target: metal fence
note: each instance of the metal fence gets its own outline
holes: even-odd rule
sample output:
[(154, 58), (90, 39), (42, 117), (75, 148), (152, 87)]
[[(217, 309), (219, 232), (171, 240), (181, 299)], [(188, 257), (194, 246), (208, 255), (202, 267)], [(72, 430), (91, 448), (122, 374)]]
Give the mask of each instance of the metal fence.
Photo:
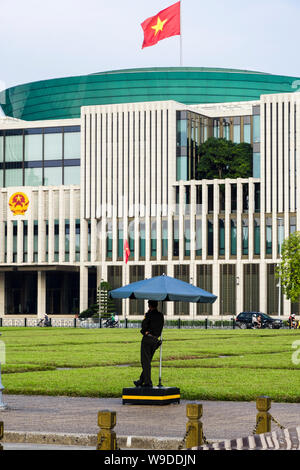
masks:
[[(225, 329), (223, 330), (239, 329), (239, 326), (237, 326), (234, 318), (223, 320), (214, 320), (206, 318), (202, 320), (185, 320), (179, 318), (175, 320), (165, 320), (164, 328), (171, 329)], [(52, 327), (65, 328), (84, 328), (88, 329), (107, 328), (106, 319), (91, 319), (81, 320), (77, 318), (62, 319), (58, 318), (49, 318), (51, 328)], [(31, 318), (22, 318), (18, 319), (14, 318), (6, 318), (0, 317), (0, 327), (36, 327), (43, 326), (43, 319)], [(142, 320), (132, 320), (127, 318), (119, 321), (117, 325), (113, 328), (141, 328)], [(283, 328), (288, 328), (287, 324), (283, 323)]]

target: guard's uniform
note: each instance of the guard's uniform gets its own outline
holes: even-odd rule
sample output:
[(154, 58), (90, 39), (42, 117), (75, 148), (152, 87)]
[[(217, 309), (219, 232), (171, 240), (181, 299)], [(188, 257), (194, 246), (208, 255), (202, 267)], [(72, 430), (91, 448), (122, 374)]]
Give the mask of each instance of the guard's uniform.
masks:
[(154, 309), (147, 312), (144, 319), (142, 323), (141, 333), (143, 334), (143, 338), (141, 344), (141, 358), (142, 372), (139, 381), (139, 385), (152, 386), (151, 377), (151, 361), (153, 357), (155, 350), (159, 347), (160, 343), (158, 339), (161, 335), (164, 323), (164, 318), (163, 314), (156, 309)]

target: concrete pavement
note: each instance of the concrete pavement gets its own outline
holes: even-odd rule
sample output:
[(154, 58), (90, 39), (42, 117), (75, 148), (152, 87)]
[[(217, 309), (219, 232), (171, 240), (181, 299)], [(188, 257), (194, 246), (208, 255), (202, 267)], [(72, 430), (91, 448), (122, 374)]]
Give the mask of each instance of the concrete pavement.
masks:
[[(138, 405), (122, 405), (122, 398), (100, 398), (35, 396), (13, 395), (4, 395), (4, 401), (9, 409), (0, 412), (0, 421), (4, 422), (4, 438), (3, 443), (29, 443), (67, 446), (69, 445), (93, 447), (96, 445), (96, 437), (99, 430), (97, 423), (97, 417), (98, 411), (106, 409), (117, 412), (117, 420), (115, 430), (120, 448), (151, 449), (177, 449), (184, 436), (186, 428), (186, 404), (193, 402), (182, 400), (180, 404), (175, 404), (162, 406)], [(256, 423), (256, 402), (228, 402), (196, 401), (203, 405), (203, 416), (202, 420), (205, 437), (210, 442), (236, 438), (251, 435)], [(273, 403), (270, 411), (273, 417), (284, 427), (298, 426), (300, 422), (300, 404)], [(273, 424), (272, 430), (277, 427)]]

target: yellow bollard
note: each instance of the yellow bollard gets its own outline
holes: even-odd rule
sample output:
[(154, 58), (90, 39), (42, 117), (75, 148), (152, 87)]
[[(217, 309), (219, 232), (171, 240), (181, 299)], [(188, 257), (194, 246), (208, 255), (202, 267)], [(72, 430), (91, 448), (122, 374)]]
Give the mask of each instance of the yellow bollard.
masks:
[(97, 446), (96, 450), (117, 450), (116, 439), (116, 434), (113, 430), (116, 424), (116, 412), (107, 410), (102, 411), (98, 412), (98, 425), (101, 429), (97, 437)]
[(188, 421), (186, 425), (186, 449), (199, 446), (203, 444), (203, 426), (200, 420), (202, 416), (203, 412), (203, 408), (201, 404), (187, 404), (186, 409), (186, 414), (188, 418)]
[(270, 398), (266, 396), (262, 396), (257, 398), (256, 402), (256, 406), (258, 411), (256, 418), (256, 434), (260, 434), (264, 433), (271, 432), (271, 416), (268, 412), (271, 407), (271, 398)]
[[(4, 432), (4, 426), (3, 422), (0, 422), (0, 442), (3, 438)], [(3, 447), (0, 443), (0, 451), (4, 450), (3, 449)]]

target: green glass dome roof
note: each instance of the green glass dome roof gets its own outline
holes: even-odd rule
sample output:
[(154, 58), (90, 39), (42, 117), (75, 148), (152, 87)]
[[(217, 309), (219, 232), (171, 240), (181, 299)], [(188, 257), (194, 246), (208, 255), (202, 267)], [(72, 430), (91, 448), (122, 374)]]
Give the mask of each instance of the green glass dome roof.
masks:
[(260, 72), (231, 69), (183, 67), (169, 68), (144, 68), (110, 71), (79, 76), (58, 78), (34, 82), (16, 86), (3, 91), (0, 100), (1, 106), (5, 114), (12, 117), (27, 120), (79, 118), (81, 106), (139, 102), (173, 100), (186, 104), (219, 103), (258, 100), (262, 94), (292, 92), (296, 90), (292, 86), (297, 77), (280, 76)]

